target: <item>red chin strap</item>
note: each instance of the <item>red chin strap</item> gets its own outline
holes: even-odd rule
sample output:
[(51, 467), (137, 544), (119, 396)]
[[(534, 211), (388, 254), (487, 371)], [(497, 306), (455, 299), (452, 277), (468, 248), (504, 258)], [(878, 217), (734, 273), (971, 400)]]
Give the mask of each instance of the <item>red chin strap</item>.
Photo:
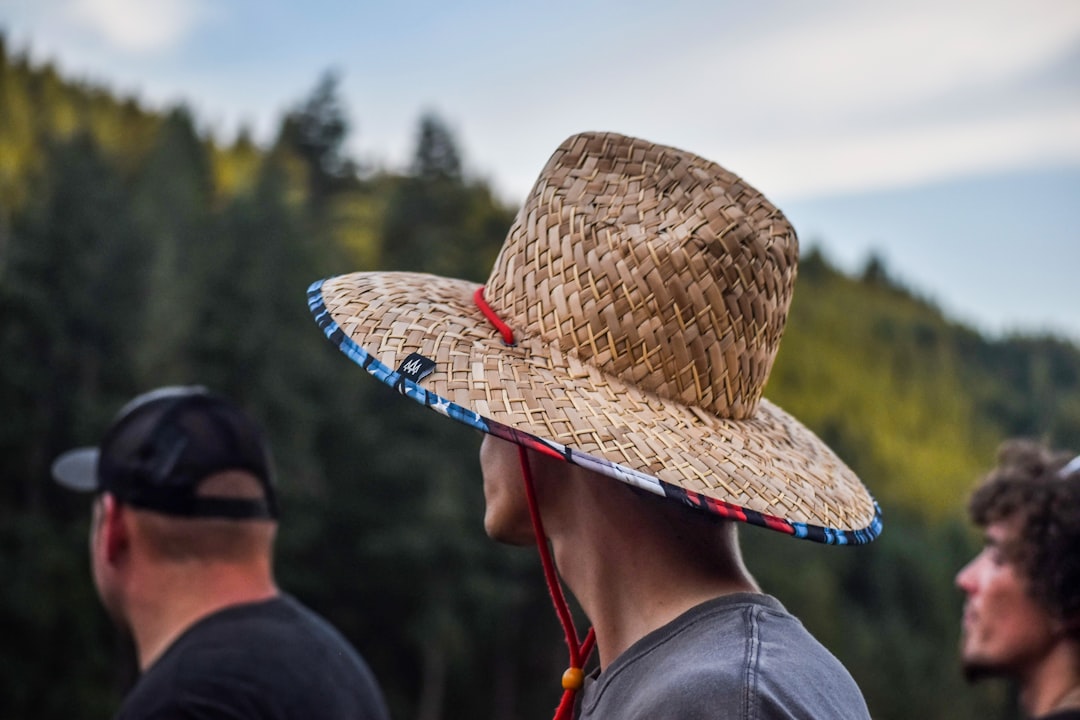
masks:
[[(569, 652), (569, 668), (563, 673), (562, 684), (564, 692), (553, 720), (568, 720), (572, 717), (576, 692), (583, 686), (584, 678), (583, 667), (594, 647), (596, 637), (591, 627), (583, 641), (579, 641), (577, 632), (551, 557), (538, 506), (526, 449), (518, 444), (519, 455), (529, 510), (547, 585), (564, 632)], [(486, 302), (484, 295), (484, 287), (480, 286), (474, 293), (473, 298), (477, 307), (499, 332), (505, 344), (509, 346), (515, 345), (513, 331)]]
[(576, 692), (583, 686), (584, 678), (583, 667), (594, 647), (595, 637), (593, 629), (589, 629), (583, 641), (579, 641), (577, 632), (550, 553), (539, 510), (526, 449), (519, 445), (518, 449), (531, 519), (547, 585), (564, 632), (569, 652), (569, 668), (563, 673), (562, 684), (564, 692), (553, 720), (568, 720), (572, 717)]

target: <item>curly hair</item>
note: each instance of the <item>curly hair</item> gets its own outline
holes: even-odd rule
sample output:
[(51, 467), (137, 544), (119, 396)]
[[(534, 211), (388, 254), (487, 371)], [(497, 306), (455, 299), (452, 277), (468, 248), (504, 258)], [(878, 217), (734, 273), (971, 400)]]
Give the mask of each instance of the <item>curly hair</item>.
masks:
[(1027, 582), (1030, 595), (1054, 617), (1065, 622), (1071, 635), (1080, 636), (1080, 468), (1064, 475), (1063, 468), (1074, 456), (1069, 453), (1056, 452), (1037, 442), (1025, 439), (1015, 439), (1004, 442), (999, 449), (997, 467), (988, 474), (972, 494), (968, 507), (971, 520), (980, 527), (1001, 521), (1018, 523), (1016, 541), (1005, 548), (1006, 558), (1014, 562)]

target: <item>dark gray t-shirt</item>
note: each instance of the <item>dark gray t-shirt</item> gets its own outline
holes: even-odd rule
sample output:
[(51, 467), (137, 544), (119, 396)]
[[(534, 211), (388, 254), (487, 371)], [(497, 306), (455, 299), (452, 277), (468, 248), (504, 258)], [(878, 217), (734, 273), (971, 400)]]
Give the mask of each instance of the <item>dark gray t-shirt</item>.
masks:
[(828, 718), (832, 720), (868, 720), (869, 713), (861, 692), (847, 670), (776, 599), (763, 594), (739, 593), (711, 600), (696, 607), (636, 642), (599, 674), (587, 680), (581, 696), (579, 720), (686, 720), (747, 719), (759, 720)]

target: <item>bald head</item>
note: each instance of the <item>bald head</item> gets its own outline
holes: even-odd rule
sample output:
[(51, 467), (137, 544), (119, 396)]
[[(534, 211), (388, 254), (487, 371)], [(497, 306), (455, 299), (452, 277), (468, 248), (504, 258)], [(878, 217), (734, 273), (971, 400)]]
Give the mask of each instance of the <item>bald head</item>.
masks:
[[(240, 563), (269, 560), (277, 527), (276, 521), (265, 519), (197, 518), (181, 517), (131, 508), (133, 531), (140, 541), (139, 545), (150, 559), (166, 562)], [(199, 484), (196, 495), (200, 497), (220, 499), (259, 499), (263, 497), (263, 490), (258, 480), (248, 473), (240, 471), (227, 471), (209, 476)]]

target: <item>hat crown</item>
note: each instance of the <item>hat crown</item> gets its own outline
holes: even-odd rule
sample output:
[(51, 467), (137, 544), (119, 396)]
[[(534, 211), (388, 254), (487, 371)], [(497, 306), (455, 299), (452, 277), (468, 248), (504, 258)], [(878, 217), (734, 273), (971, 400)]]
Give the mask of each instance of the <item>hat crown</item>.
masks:
[(552, 156), (515, 220), (486, 285), (486, 299), (521, 339), (533, 336), (609, 374), (659, 396), (727, 418), (742, 419), (754, 414), (772, 365), (786, 321), (797, 268), (798, 247), (795, 231), (780, 211), (753, 188), (717, 164), (681, 150), (611, 133), (585, 133), (568, 138)]

